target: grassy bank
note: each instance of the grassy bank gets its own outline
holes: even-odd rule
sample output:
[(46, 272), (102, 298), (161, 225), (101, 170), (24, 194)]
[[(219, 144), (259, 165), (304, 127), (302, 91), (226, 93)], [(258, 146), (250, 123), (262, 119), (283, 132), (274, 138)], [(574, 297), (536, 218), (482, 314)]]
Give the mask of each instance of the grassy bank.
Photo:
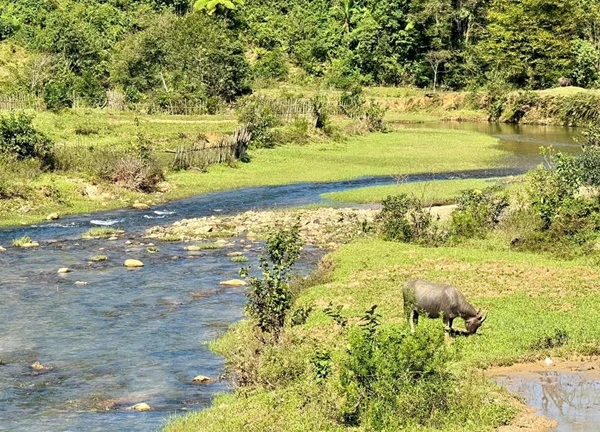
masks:
[[(283, 343), (270, 348), (264, 356), (254, 359), (257, 363), (254, 368), (261, 384), (249, 390), (243, 389), (229, 395), (218, 396), (210, 409), (172, 420), (166, 428), (167, 432), (192, 431), (248, 431), (369, 430), (367, 426), (346, 427), (335, 421), (335, 411), (343, 402), (330, 395), (336, 395), (334, 374), (326, 385), (315, 383), (312, 359), (319, 350), (328, 349), (333, 359), (344, 354), (347, 341), (346, 333), (323, 310), (330, 304), (343, 306), (341, 313), (351, 326), (356, 325), (370, 305), (377, 304), (382, 328), (404, 323), (401, 287), (408, 279), (422, 278), (456, 284), (475, 306), (489, 310), (489, 318), (475, 337), (454, 339), (449, 346), (462, 354), (453, 361), (452, 372), (461, 377), (464, 388), (457, 390), (457, 406), (465, 412), (450, 412), (445, 420), (434, 428), (416, 427), (407, 430), (441, 430), (486, 431), (508, 422), (517, 411), (510, 397), (472, 369), (549, 357), (598, 354), (600, 301), (594, 290), (599, 280), (595, 267), (582, 261), (567, 262), (532, 254), (489, 249), (489, 245), (465, 247), (427, 248), (372, 239), (366, 239), (343, 247), (327, 258), (334, 270), (300, 295), (297, 305), (314, 305), (306, 324), (288, 328)], [(216, 350), (238, 363), (252, 349), (253, 343), (248, 323), (241, 323), (215, 344)], [(434, 326), (437, 321), (423, 319), (419, 326)]]
[(414, 183), (402, 183), (391, 185), (367, 187), (351, 189), (339, 192), (328, 193), (321, 196), (324, 198), (338, 202), (353, 203), (379, 203), (388, 196), (404, 193), (419, 198), (424, 205), (442, 205), (454, 203), (460, 195), (462, 191), (470, 189), (483, 189), (497, 184), (498, 179), (461, 179), (459, 180), (448, 180), (430, 181)]
[[(138, 200), (154, 204), (198, 194), (242, 187), (275, 185), (307, 181), (333, 181), (373, 175), (386, 175), (473, 169), (493, 166), (505, 153), (495, 148), (497, 140), (481, 134), (458, 131), (409, 130), (352, 137), (340, 142), (319, 140), (303, 146), (286, 145), (271, 149), (251, 150), (249, 163), (239, 163), (234, 167), (222, 165), (210, 166), (206, 172), (192, 170), (167, 173), (168, 188), (163, 192), (151, 194), (131, 192), (106, 184), (93, 185), (94, 179), (81, 175), (55, 173), (41, 175), (31, 178), (24, 174), (24, 181), (37, 192), (29, 199), (17, 199), (2, 200), (0, 211), (0, 225), (7, 226), (24, 222), (31, 223), (43, 219), (48, 213), (57, 212), (61, 215), (90, 212), (125, 207)], [(128, 114), (117, 115), (93, 113), (71, 114), (66, 117), (46, 113), (35, 120), (39, 129), (46, 132), (58, 142), (83, 146), (106, 146), (131, 145), (132, 136), (141, 131), (161, 148), (168, 148), (176, 144), (179, 132), (202, 134), (216, 125), (224, 131), (233, 130), (236, 124), (231, 117), (204, 117), (183, 119), (179, 117), (143, 117), (143, 127), (137, 126), (135, 116)], [(81, 135), (75, 132), (87, 128), (95, 132)], [(94, 193), (88, 193), (91, 185)]]

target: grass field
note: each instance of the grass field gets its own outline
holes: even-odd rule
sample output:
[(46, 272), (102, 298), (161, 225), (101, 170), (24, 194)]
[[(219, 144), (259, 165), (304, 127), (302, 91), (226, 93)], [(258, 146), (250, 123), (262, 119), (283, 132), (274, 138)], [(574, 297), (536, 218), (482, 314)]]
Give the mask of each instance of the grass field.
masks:
[(442, 205), (455, 203), (462, 191), (472, 189), (483, 189), (497, 184), (502, 181), (499, 179), (460, 179), (458, 180), (446, 180), (406, 183), (401, 183), (393, 185), (367, 187), (351, 189), (340, 192), (329, 193), (321, 195), (325, 199), (338, 202), (351, 203), (379, 203), (388, 196), (404, 193), (417, 198), (421, 200), (424, 205)]
[[(510, 420), (515, 412), (506, 394), (481, 377), (480, 368), (536, 359), (600, 354), (600, 301), (595, 288), (600, 280), (595, 267), (582, 261), (561, 261), (533, 254), (496, 250), (483, 243), (478, 247), (459, 247), (427, 248), (373, 239), (366, 239), (343, 247), (328, 258), (335, 265), (331, 280), (308, 289), (301, 294), (296, 304), (313, 305), (314, 309), (305, 325), (288, 328), (283, 348), (274, 348), (264, 368), (266, 382), (273, 373), (273, 388), (219, 396), (211, 409), (174, 419), (166, 428), (166, 432), (197, 431), (257, 431), (261, 430), (296, 431), (322, 430), (326, 431), (369, 430), (361, 427), (347, 428), (328, 420), (328, 408), (319, 403), (318, 386), (311, 382), (310, 357), (320, 347), (342, 352), (346, 345), (344, 333), (322, 310), (330, 304), (343, 306), (342, 315), (347, 318), (350, 326), (355, 325), (370, 306), (377, 303), (383, 326), (404, 324), (402, 286), (408, 279), (419, 278), (456, 284), (475, 307), (489, 311), (488, 319), (476, 336), (453, 339), (449, 345), (459, 353), (452, 369), (458, 374), (471, 370), (469, 376), (476, 380), (470, 391), (492, 400), (496, 410), (484, 406), (476, 415), (478, 420), (451, 427), (447, 425), (435, 430), (487, 431)], [(215, 345), (218, 351), (228, 355), (236, 351), (234, 347), (248, 340), (247, 323), (241, 323)], [(268, 365), (269, 361), (281, 368), (300, 368), (303, 377), (277, 385), (277, 367)], [(437, 321), (424, 319), (419, 325), (434, 325)], [(434, 429), (416, 428), (411, 430), (425, 431)], [(459, 318), (454, 326), (463, 326)]]

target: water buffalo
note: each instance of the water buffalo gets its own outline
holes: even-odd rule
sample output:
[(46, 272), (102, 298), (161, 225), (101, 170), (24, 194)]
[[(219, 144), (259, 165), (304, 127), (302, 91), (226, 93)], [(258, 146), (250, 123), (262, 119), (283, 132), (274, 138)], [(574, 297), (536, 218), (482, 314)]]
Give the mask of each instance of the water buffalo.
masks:
[(558, 80), (558, 86), (563, 87), (570, 86), (571, 84), (571, 80), (568, 78), (564, 77), (560, 77)]
[(475, 334), (487, 317), (481, 314), (481, 310), (476, 311), (474, 307), (470, 305), (462, 293), (454, 286), (447, 284), (442, 284), (421, 280), (409, 280), (403, 288), (405, 315), (414, 333), (414, 325), (418, 323), (418, 318), (420, 314), (425, 314), (430, 318), (437, 318), (441, 315), (445, 324), (452, 332), (452, 325), (455, 318), (459, 317), (464, 318), (467, 334)]

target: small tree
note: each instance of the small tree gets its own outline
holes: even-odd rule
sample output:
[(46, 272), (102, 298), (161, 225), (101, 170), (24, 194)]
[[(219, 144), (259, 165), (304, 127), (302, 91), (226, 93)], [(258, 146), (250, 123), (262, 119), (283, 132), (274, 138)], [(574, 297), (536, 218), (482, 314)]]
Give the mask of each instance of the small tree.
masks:
[(446, 50), (442, 50), (438, 51), (429, 51), (425, 56), (426, 59), (430, 64), (434, 73), (433, 90), (435, 93), (437, 87), (438, 75), (439, 71), (439, 67), (447, 61), (451, 56), (451, 52)]
[(289, 285), (290, 273), (300, 253), (302, 242), (299, 232), (299, 225), (295, 224), (292, 228), (278, 231), (271, 235), (266, 244), (266, 254), (259, 257), (259, 267), (262, 271), (262, 278), (254, 277), (249, 277), (249, 268), (240, 269), (240, 275), (249, 279), (250, 287), (247, 294), (247, 302), (246, 309), (250, 316), (256, 321), (256, 325), (261, 332), (273, 335), (277, 341), (285, 322), (288, 313), (293, 303), (293, 295)]

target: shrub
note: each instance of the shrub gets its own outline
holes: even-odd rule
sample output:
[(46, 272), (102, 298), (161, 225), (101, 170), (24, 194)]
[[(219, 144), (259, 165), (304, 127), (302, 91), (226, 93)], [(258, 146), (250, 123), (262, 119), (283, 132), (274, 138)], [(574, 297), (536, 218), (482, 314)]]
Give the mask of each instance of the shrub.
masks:
[[(262, 278), (255, 277), (248, 278), (250, 287), (247, 293), (247, 302), (246, 309), (250, 316), (255, 320), (257, 328), (263, 333), (271, 334), (277, 341), (285, 323), (286, 317), (293, 303), (293, 296), (289, 284), (290, 273), (299, 255), (302, 244), (299, 232), (299, 225), (279, 231), (271, 235), (266, 244), (266, 256), (259, 256), (259, 267), (262, 272)], [(239, 273), (244, 277), (249, 277), (249, 268), (244, 268)]]
[(11, 155), (20, 160), (32, 158), (39, 159), (45, 167), (52, 167), (53, 163), (52, 146), (52, 141), (45, 135), (34, 128), (32, 123), (33, 117), (22, 112), (17, 114), (11, 113), (5, 116), (0, 116), (0, 153), (4, 155)]
[(435, 243), (440, 240), (440, 234), (429, 211), (423, 208), (422, 204), (418, 198), (411, 197), (406, 194), (402, 194), (395, 196), (389, 196), (382, 201), (382, 209), (376, 218), (376, 222), (379, 227), (379, 231), (383, 238), (387, 240), (409, 242)]
[(120, 187), (133, 191), (152, 192), (158, 183), (164, 180), (164, 174), (161, 168), (156, 163), (144, 161), (139, 157), (128, 155), (121, 159), (117, 160), (113, 168), (109, 174), (110, 180)]
[(381, 132), (385, 130), (384, 123), (384, 117), (388, 107), (385, 107), (373, 100), (372, 100), (369, 105), (364, 108), (364, 113), (363, 118), (369, 132)]
[(449, 410), (451, 398), (456, 381), (448, 371), (447, 364), (452, 359), (444, 342), (444, 334), (441, 326), (419, 326), (413, 335), (406, 326), (394, 325), (382, 330), (372, 324), (351, 330), (349, 341), (349, 351), (341, 371), (341, 385), (345, 403), (342, 410), (342, 416), (345, 423), (352, 425), (363, 425), (374, 430), (400, 430), (419, 425), (428, 426), (433, 422), (436, 416)]
[(355, 85), (350, 88), (350, 91), (345, 91), (341, 94), (340, 99), (340, 108), (342, 112), (346, 115), (351, 118), (359, 118), (362, 114), (364, 110), (364, 106), (366, 102), (363, 93), (361, 85)]
[(273, 141), (276, 143), (286, 144), (305, 145), (309, 140), (309, 125), (306, 118), (298, 118), (286, 126), (274, 129), (273, 134)]
[(541, 166), (534, 170), (528, 173), (529, 182), (528, 191), (532, 208), (536, 211), (543, 223), (543, 229), (549, 229), (555, 216), (562, 203), (567, 199), (573, 197), (578, 190), (581, 182), (581, 174), (577, 160), (573, 157), (553, 152), (552, 149), (543, 149), (542, 153), (549, 157), (549, 167), (545, 167)]
[(247, 129), (251, 136), (251, 145), (258, 148), (271, 148), (275, 146), (275, 141), (272, 128), (281, 124), (279, 118), (273, 110), (272, 105), (268, 99), (258, 96), (249, 96), (240, 101), (237, 106), (237, 116), (239, 121), (247, 125)]
[(459, 198), (457, 209), (453, 211), (451, 217), (450, 230), (451, 236), (467, 238), (483, 237), (487, 231), (496, 225), (502, 212), (508, 205), (508, 200), (505, 194), (498, 195), (498, 188), (489, 188), (484, 190), (476, 190), (478, 189), (464, 191)]

